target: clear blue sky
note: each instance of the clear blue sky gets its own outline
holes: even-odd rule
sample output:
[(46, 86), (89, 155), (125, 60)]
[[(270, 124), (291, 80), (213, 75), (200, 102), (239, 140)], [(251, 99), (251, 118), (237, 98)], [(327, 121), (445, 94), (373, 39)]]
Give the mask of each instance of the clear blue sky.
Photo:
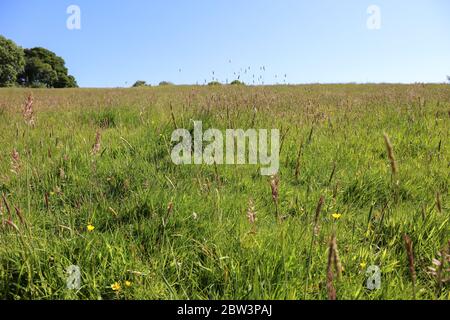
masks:
[[(234, 72), (242, 73), (241, 79), (251, 84), (255, 73), (255, 81), (269, 83), (283, 82), (285, 73), (287, 83), (342, 82), (443, 82), (450, 71), (450, 1), (446, 0), (319, 0), (313, 1), (287, 0), (74, 0), (0, 1), (0, 33), (24, 47), (42, 46), (48, 48), (64, 58), (71, 74), (75, 76), (81, 87), (110, 87), (130, 85), (136, 80), (141, 79), (153, 84), (165, 79), (176, 83), (201, 83), (214, 77), (224, 82), (234, 80)], [(81, 30), (66, 29), (67, 7), (72, 4), (78, 5), (81, 10)], [(381, 11), (381, 30), (369, 30), (365, 24), (369, 16), (366, 9), (371, 5), (378, 5)]]

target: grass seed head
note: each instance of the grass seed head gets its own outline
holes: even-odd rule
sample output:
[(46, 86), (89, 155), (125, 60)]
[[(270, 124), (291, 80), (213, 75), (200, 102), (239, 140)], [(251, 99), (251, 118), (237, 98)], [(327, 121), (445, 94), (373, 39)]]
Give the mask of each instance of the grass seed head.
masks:
[(18, 174), (21, 166), (20, 163), (20, 157), (18, 151), (15, 149), (14, 148), (11, 154), (11, 171), (15, 173), (16, 174)]
[(247, 213), (247, 217), (250, 224), (254, 225), (256, 221), (256, 215), (257, 213), (255, 209), (254, 203), (252, 199), (249, 200), (249, 201)]
[(35, 122), (34, 118), (33, 103), (33, 98), (31, 94), (29, 94), (22, 113), (25, 121), (29, 126), (34, 126)]
[(61, 167), (59, 170), (59, 175), (60, 179), (64, 180), (65, 178), (65, 172), (63, 168)]
[(94, 155), (98, 153), (100, 151), (101, 147), (101, 132), (98, 130), (97, 129), (95, 140), (95, 142), (92, 148), (92, 154)]
[(415, 290), (416, 274), (414, 265), (414, 261), (413, 244), (411, 238), (406, 234), (404, 234), (404, 239), (405, 247), (408, 259), (409, 270), (411, 278), (413, 285), (413, 295), (415, 298)]
[(392, 144), (388, 135), (386, 134), (384, 134), (384, 139), (386, 147), (388, 154), (388, 156), (390, 163), (392, 174), (395, 175), (398, 171), (397, 163), (395, 158)]
[(340, 260), (338, 251), (337, 244), (336, 236), (334, 235), (333, 234), (332, 241), (333, 259), (333, 261), (334, 267), (338, 277), (339, 279), (342, 275), (342, 265)]
[(26, 223), (25, 219), (22, 213), (21, 214), (21, 210), (16, 206), (14, 206), (15, 211), (21, 223), (21, 224), (25, 225)]
[(333, 235), (330, 240), (329, 245), (328, 255), (327, 268), (327, 279), (326, 284), (328, 296), (329, 301), (330, 300), (336, 300), (336, 291), (333, 283), (334, 275), (333, 271), (334, 261), (334, 248), (335, 236)]
[(271, 176), (270, 185), (271, 186), (272, 198), (275, 203), (278, 204), (279, 190), (279, 179), (278, 175), (273, 175), (275, 176)]

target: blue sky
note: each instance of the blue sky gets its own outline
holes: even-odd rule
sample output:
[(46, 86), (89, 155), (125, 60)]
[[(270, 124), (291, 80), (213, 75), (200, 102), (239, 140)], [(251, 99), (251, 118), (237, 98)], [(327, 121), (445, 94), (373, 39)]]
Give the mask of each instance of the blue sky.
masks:
[[(136, 80), (144, 80), (152, 84), (165, 80), (181, 84), (210, 82), (213, 77), (223, 82), (233, 80), (239, 73), (245, 82), (283, 83), (286, 78), (286, 83), (375, 82), (444, 82), (450, 71), (450, 0), (348, 0), (344, 1), (328, 0), (305, 1), (295, 0), (73, 0), (8, 1), (0, 0), (0, 33), (23, 47), (41, 46), (48, 48), (64, 58), (71, 74), (75, 76), (81, 87), (106, 87), (129, 86)], [(81, 8), (81, 30), (66, 29), (67, 7), (74, 4)], [(366, 9), (371, 5), (378, 5), (381, 13), (381, 30), (368, 30), (366, 23), (369, 16)]]

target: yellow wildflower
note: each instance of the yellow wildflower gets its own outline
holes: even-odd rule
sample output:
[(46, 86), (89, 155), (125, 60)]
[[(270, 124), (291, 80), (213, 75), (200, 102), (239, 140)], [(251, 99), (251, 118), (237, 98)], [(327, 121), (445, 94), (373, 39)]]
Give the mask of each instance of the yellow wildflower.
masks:
[(127, 287), (131, 287), (132, 283), (131, 282), (127, 280), (126, 282), (125, 280), (125, 286)]
[(114, 291), (119, 291), (121, 288), (121, 286), (119, 282), (115, 282), (115, 283), (111, 285), (111, 289)]
[(94, 231), (95, 228), (96, 227), (91, 224), (88, 224), (87, 227), (87, 231), (90, 232)]
[(363, 261), (363, 262), (360, 263), (360, 266), (363, 270), (367, 265), (367, 263)]
[(341, 218), (342, 214), (335, 212), (337, 213), (333, 213), (332, 216), (335, 220), (337, 220)]

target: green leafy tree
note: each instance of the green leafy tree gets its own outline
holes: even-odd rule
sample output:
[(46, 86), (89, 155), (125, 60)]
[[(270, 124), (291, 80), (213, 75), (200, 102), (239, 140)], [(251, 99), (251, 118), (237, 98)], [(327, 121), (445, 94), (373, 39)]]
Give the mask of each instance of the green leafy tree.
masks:
[(23, 70), (25, 65), (25, 61), (23, 49), (16, 45), (13, 41), (9, 40), (4, 37), (0, 35), (0, 87), (13, 86), (16, 82), (17, 77)]
[(26, 78), (26, 82), (25, 82), (27, 86), (33, 86), (38, 87), (40, 86), (53, 87), (53, 83), (54, 83), (58, 80), (58, 76), (56, 71), (52, 69), (51, 65), (42, 61), (38, 58), (31, 58), (27, 60), (25, 70)]
[(135, 82), (132, 87), (141, 87), (148, 86), (146, 82), (147, 81), (139, 80)]
[(68, 74), (68, 70), (65, 66), (65, 61), (60, 57), (51, 51), (40, 47), (36, 48), (28, 49), (24, 49), (26, 63), (24, 72), (19, 77), (19, 83), (20, 83), (26, 86), (41, 86), (57, 88), (78, 87), (74, 77)]

